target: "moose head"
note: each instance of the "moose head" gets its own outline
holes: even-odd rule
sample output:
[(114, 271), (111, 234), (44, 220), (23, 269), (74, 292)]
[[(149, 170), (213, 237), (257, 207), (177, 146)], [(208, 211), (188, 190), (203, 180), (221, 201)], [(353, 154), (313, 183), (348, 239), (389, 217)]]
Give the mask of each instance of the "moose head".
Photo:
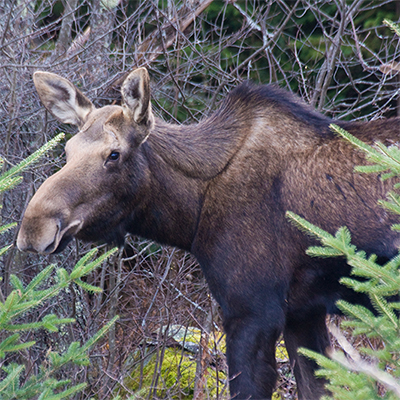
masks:
[(52, 73), (44, 72), (35, 72), (33, 79), (40, 98), (46, 109), (61, 122), (76, 125), (80, 131), (68, 141), (65, 149), (67, 162), (64, 167), (44, 182), (30, 202), (25, 213), (17, 241), (18, 249), (43, 253), (50, 253), (62, 250), (73, 236), (91, 241), (96, 240), (113, 241), (119, 243), (123, 241), (132, 199), (141, 195), (142, 190), (136, 190), (125, 182), (129, 179), (136, 183), (135, 188), (140, 187), (144, 168), (139, 166), (146, 161), (135, 151), (147, 138), (154, 125), (154, 117), (151, 109), (150, 96), (149, 77), (146, 69), (141, 68), (132, 72), (125, 81), (122, 87), (123, 106), (108, 106), (97, 109), (84, 94), (66, 79)]

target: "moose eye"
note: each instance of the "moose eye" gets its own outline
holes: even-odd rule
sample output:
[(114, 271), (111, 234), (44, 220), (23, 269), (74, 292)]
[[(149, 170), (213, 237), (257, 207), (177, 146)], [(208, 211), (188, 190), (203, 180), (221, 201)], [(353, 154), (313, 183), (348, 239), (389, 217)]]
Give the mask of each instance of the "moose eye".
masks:
[(115, 161), (119, 159), (120, 153), (116, 151), (112, 151), (108, 157), (108, 160), (111, 161)]

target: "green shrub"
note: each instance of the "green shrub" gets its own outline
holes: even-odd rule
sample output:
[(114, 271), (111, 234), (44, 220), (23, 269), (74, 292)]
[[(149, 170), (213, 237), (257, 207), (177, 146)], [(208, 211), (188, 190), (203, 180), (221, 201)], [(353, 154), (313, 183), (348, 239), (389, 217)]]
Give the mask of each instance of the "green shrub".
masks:
[[(74, 321), (72, 318), (60, 318), (54, 314), (49, 314), (37, 319), (35, 312), (37, 307), (58, 296), (62, 290), (69, 288), (71, 284), (75, 284), (90, 292), (99, 292), (98, 288), (82, 281), (82, 277), (88, 274), (100, 265), (108, 257), (117, 250), (113, 249), (93, 260), (97, 249), (93, 249), (81, 258), (70, 273), (63, 268), (58, 268), (54, 265), (49, 265), (39, 273), (26, 285), (15, 275), (11, 275), (10, 282), (13, 289), (6, 299), (0, 292), (0, 330), (1, 334), (0, 351), (0, 361), (2, 371), (0, 385), (0, 399), (25, 399), (54, 400), (66, 398), (84, 389), (86, 383), (72, 384), (70, 379), (59, 379), (59, 373), (67, 364), (84, 365), (89, 365), (88, 349), (109, 330), (118, 317), (116, 317), (96, 333), (85, 343), (72, 342), (66, 350), (60, 353), (47, 348), (46, 358), (37, 369), (32, 367), (28, 372), (26, 365), (8, 359), (24, 359), (24, 353), (35, 346), (35, 341), (24, 341), (21, 336), (22, 332), (43, 329), (52, 332), (57, 332), (61, 327)], [(64, 135), (60, 134), (32, 155), (0, 176), (0, 193), (11, 189), (22, 180), (20, 173), (58, 143)], [(0, 227), (0, 234), (6, 232), (17, 224), (8, 224)], [(4, 254), (12, 245), (0, 248), (0, 255)], [(5, 163), (0, 158), (0, 167)], [(55, 279), (50, 278), (55, 270)], [(8, 357), (13, 355), (17, 357)]]

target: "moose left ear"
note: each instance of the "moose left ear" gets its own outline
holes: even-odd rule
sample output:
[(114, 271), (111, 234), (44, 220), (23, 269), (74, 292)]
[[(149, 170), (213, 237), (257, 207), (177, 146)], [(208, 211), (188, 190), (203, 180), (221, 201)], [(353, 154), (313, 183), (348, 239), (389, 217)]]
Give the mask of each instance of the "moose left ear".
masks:
[(151, 107), (150, 96), (150, 79), (146, 68), (139, 68), (130, 73), (124, 82), (121, 89), (122, 98), (129, 111), (129, 115), (137, 124), (144, 125), (151, 129), (154, 123), (154, 118)]

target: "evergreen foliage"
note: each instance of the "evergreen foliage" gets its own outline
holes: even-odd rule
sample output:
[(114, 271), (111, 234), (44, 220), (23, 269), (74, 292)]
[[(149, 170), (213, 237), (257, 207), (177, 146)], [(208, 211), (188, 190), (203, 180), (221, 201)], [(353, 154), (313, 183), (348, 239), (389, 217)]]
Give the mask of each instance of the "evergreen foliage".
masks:
[[(314, 257), (345, 257), (352, 270), (352, 277), (341, 278), (341, 283), (360, 293), (365, 293), (371, 301), (375, 314), (363, 306), (351, 304), (341, 300), (337, 302), (337, 307), (349, 318), (341, 322), (341, 327), (351, 329), (353, 340), (363, 334), (381, 344), (377, 348), (363, 347), (356, 350), (335, 326), (330, 326), (330, 330), (346, 354), (339, 351), (331, 352), (330, 359), (306, 349), (301, 349), (301, 353), (315, 360), (321, 368), (316, 374), (328, 380), (327, 388), (331, 391), (333, 398), (342, 400), (367, 399), (400, 399), (400, 321), (399, 316), (400, 304), (399, 300), (400, 288), (400, 254), (394, 257), (383, 265), (378, 264), (376, 255), (368, 256), (351, 244), (351, 236), (347, 227), (341, 227), (334, 236), (311, 224), (295, 214), (288, 212), (287, 216), (301, 229), (318, 239), (322, 245), (308, 248), (307, 254)], [(379, 142), (373, 147), (367, 145), (340, 128), (333, 125), (332, 129), (366, 154), (369, 165), (355, 168), (357, 172), (381, 173), (381, 179), (389, 179), (400, 175), (400, 149), (394, 146), (387, 147)], [(381, 205), (392, 212), (400, 215), (400, 196), (395, 192), (389, 192), (387, 201), (380, 201)], [(399, 225), (395, 225), (392, 229), (399, 230)], [(400, 185), (396, 184), (393, 189), (398, 189)]]
[[(40, 305), (57, 295), (73, 283), (90, 292), (99, 292), (98, 288), (83, 281), (82, 278), (99, 266), (108, 257), (116, 251), (115, 247), (101, 256), (93, 260), (97, 249), (93, 249), (81, 258), (70, 273), (63, 268), (57, 268), (53, 265), (49, 265), (38, 274), (26, 286), (17, 276), (11, 275), (10, 282), (14, 290), (5, 298), (0, 292), (0, 363), (2, 371), (0, 385), (0, 399), (24, 399), (55, 400), (69, 397), (86, 387), (85, 383), (70, 385), (70, 380), (60, 380), (56, 374), (65, 366), (70, 363), (77, 365), (89, 365), (88, 351), (110, 328), (119, 317), (114, 318), (84, 344), (74, 342), (61, 354), (48, 348), (45, 360), (39, 368), (37, 373), (27, 373), (25, 366), (7, 360), (7, 354), (22, 354), (35, 345), (35, 341), (23, 341), (19, 332), (42, 329), (57, 332), (61, 326), (73, 322), (73, 318), (60, 318), (54, 314), (48, 314), (37, 320), (32, 312)], [(0, 176), (0, 193), (10, 189), (19, 183), (23, 179), (19, 174), (26, 168), (34, 163), (63, 139), (64, 134), (60, 134), (33, 154)], [(1, 234), (17, 224), (8, 224), (0, 227)], [(0, 248), (0, 256), (6, 252), (11, 245)], [(55, 283), (50, 279), (55, 270)]]
[[(11, 189), (21, 182), (22, 178), (19, 174), (29, 166), (36, 162), (45, 154), (51, 149), (55, 147), (65, 136), (63, 133), (61, 133), (47, 143), (17, 165), (4, 172), (0, 176), (0, 194), (6, 191)], [(16, 223), (12, 223), (0, 226), (0, 235), (12, 228), (16, 226)], [(0, 248), (0, 256), (2, 256), (8, 249), (11, 245)], [(3, 171), (4, 167), (4, 161), (0, 156), (0, 171)], [(1, 210), (2, 204), (0, 204), (0, 212)]]

